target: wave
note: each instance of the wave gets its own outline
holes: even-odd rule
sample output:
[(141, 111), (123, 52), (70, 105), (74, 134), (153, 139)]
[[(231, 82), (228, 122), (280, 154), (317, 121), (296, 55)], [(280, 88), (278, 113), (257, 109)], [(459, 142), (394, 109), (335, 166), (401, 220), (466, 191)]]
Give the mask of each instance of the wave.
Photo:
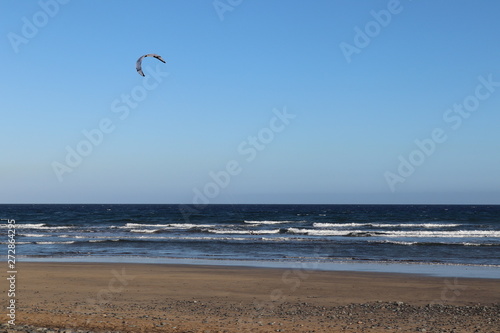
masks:
[(165, 224), (148, 224), (132, 223), (128, 223), (124, 226), (111, 226), (111, 228), (129, 229), (140, 228), (166, 228), (164, 229), (171, 228), (183, 229), (200, 228), (210, 228), (217, 227), (217, 225), (211, 224), (204, 225), (200, 224), (187, 224), (189, 223), (181, 224), (177, 223)]
[(399, 236), (408, 237), (434, 237), (457, 238), (479, 238), (483, 237), (500, 238), (500, 231), (482, 230), (458, 230), (456, 231), (393, 231), (389, 232), (384, 236), (391, 237), (401, 237)]
[(142, 227), (157, 227), (155, 228), (162, 227), (167, 227), (170, 225), (166, 224), (149, 224), (131, 223), (127, 223), (126, 225), (122, 226), (111, 226), (110, 228), (129, 229), (137, 228)]
[(212, 228), (217, 227), (217, 225), (211, 224), (169, 224), (169, 227), (174, 228), (184, 229), (199, 228)]
[[(344, 236), (350, 233), (352, 233), (352, 231), (340, 230), (326, 230), (308, 229), (290, 228), (286, 228), (286, 233), (315, 236)], [(365, 232), (360, 230), (359, 230), (359, 232)]]
[[(24, 229), (45, 230), (49, 230), (66, 229), (70, 229), (75, 227), (69, 226), (48, 226), (44, 223), (39, 223), (37, 224), (15, 224), (15, 228), (13, 229)], [(8, 225), (4, 224), (2, 224), (1, 226), (0, 224), (0, 228), (8, 228)]]
[(50, 237), (53, 235), (43, 234), (18, 234), (18, 236), (27, 237)]
[(42, 227), (35, 228), (33, 229), (44, 230), (52, 230), (67, 229), (71, 229), (75, 227), (65, 226), (40, 226)]
[(282, 232), (282, 230), (280, 229), (266, 230), (229, 230), (213, 229), (209, 229), (208, 232), (218, 234), (245, 234), (252, 235), (273, 234), (277, 234)]
[(176, 241), (248, 241), (248, 238), (228, 237), (155, 237), (141, 236), (139, 237), (130, 238), (104, 239), (94, 239), (86, 241), (82, 241), (78, 243), (109, 243), (113, 242), (128, 243), (145, 243), (149, 242)]
[(128, 241), (132, 242), (137, 240), (138, 241), (147, 241), (152, 240), (167, 241), (248, 241), (248, 238), (240, 237), (228, 237), (218, 236), (212, 237), (208, 236), (194, 237), (185, 236), (187, 237), (155, 237), (141, 236), (136, 238), (130, 239), (122, 239), (122, 241)]
[(73, 244), (76, 242), (74, 241), (66, 241), (62, 242), (50, 241), (45, 242), (41, 241), (39, 242), (34, 242), (35, 244), (42, 245), (46, 245), (63, 244)]
[(398, 224), (376, 223), (313, 223), (313, 226), (317, 228), (334, 228), (357, 227), (365, 227), (388, 228), (448, 228), (461, 226), (463, 224), (457, 224), (449, 223), (451, 224), (431, 223), (408, 223)]
[(310, 238), (302, 237), (293, 237), (287, 236), (289, 237), (264, 237), (260, 238), (261, 241), (268, 242), (286, 242), (290, 243), (295, 242), (312, 242), (317, 241)]
[(133, 229), (131, 230), (130, 231), (130, 232), (139, 233), (156, 233), (160, 231), (159, 229)]
[[(16, 222), (15, 227), (15, 229), (35, 229), (40, 228), (45, 226), (47, 225), (43, 223), (33, 224), (17, 224)], [(2, 224), (1, 223), (0, 228), (7, 228), (10, 226), (6, 224)]]
[(500, 238), (500, 231), (470, 230), (444, 231), (377, 231), (355, 230), (336, 230), (326, 229), (322, 230), (314, 229), (287, 228), (287, 233), (308, 235), (311, 236), (370, 236), (397, 237), (413, 237), (417, 238), (422, 237), (431, 237), (454, 238), (479, 238), (483, 237)]
[(414, 242), (396, 241), (374, 241), (376, 242), (372, 242), (372, 244), (387, 244), (404, 245), (411, 245), (424, 244), (422, 243)]
[(265, 225), (280, 224), (289, 223), (304, 222), (302, 221), (266, 221), (268, 220), (260, 221), (249, 221), (245, 220), (244, 223), (256, 225)]
[(384, 241), (370, 241), (371, 244), (392, 244), (396, 245), (425, 246), (474, 246), (481, 247), (500, 246), (500, 243), (494, 244), (496, 243), (482, 243), (460, 242), (428, 242), (406, 241), (396, 241), (386, 240)]

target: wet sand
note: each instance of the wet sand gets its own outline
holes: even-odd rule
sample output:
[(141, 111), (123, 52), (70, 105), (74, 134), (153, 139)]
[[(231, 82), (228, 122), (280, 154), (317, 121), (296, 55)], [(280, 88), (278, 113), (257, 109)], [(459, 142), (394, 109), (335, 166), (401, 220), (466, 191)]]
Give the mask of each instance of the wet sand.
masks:
[[(100, 263), (32, 263), (22, 262), (17, 264), (16, 298), (16, 329), (22, 329), (21, 325), (32, 325), (36, 327), (49, 327), (55, 331), (82, 332), (278, 332), (500, 332), (500, 279), (488, 279), (442, 278), (403, 274), (317, 271), (310, 271), (304, 268), (282, 269), (218, 266)], [(2, 283), (2, 303), (8, 304), (7, 285)], [(8, 318), (4, 313), (1, 323), (5, 323)]]

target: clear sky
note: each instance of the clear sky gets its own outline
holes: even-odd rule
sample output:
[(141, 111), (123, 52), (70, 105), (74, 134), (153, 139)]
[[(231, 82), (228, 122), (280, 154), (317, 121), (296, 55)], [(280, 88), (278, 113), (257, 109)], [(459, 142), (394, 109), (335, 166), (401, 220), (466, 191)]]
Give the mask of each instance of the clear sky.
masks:
[[(34, 1), (0, 0), (0, 61), (3, 65), (0, 93), (1, 131), (0, 202), (5, 203), (311, 203), (465, 203), (500, 204), (500, 2), (494, 0), (472, 1), (393, 0), (373, 1), (161, 0), (142, 1), (124, 0), (46, 0)], [(167, 61), (166, 65), (153, 58), (144, 59), (144, 79), (135, 70), (136, 59), (147, 53), (158, 53)]]

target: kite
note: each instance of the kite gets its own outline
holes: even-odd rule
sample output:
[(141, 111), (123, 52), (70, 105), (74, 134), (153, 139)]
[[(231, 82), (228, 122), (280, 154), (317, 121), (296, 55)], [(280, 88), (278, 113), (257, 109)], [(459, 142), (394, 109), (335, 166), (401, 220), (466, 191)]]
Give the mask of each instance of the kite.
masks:
[(142, 56), (137, 60), (136, 65), (136, 69), (138, 73), (142, 76), (145, 76), (142, 70), (142, 60), (146, 57), (153, 57), (163, 62), (164, 63), (166, 63), (166, 61), (162, 59), (163, 58), (159, 55), (155, 54), (147, 54)]

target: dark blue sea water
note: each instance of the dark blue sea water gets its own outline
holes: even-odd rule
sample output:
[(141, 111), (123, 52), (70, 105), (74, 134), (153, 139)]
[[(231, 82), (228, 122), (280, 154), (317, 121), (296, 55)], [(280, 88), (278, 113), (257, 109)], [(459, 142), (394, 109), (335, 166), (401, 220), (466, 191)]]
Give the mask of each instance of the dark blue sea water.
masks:
[(19, 258), (77, 258), (90, 261), (101, 257), (114, 258), (136, 258), (138, 262), (145, 258), (222, 259), (241, 261), (348, 262), (419, 263), (500, 266), (500, 206), (438, 205), (210, 205), (202, 207), (171, 205), (104, 205), (0, 205), (1, 233), (0, 244), (7, 244), (7, 218), (16, 220), (16, 251)]

